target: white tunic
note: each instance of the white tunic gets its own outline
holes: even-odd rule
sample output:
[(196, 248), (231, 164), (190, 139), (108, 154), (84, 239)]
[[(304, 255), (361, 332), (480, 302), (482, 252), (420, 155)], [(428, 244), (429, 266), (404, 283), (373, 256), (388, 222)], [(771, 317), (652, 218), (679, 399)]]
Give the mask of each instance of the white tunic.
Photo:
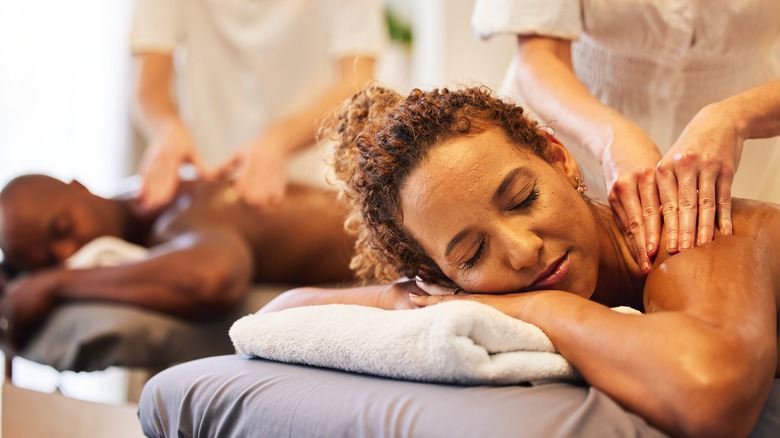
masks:
[(135, 52), (176, 53), (181, 115), (188, 121), (198, 148), (206, 162), (213, 165), (219, 164), (233, 152), (258, 135), (271, 123), (295, 112), (322, 94), (336, 79), (337, 59), (353, 55), (377, 56), (385, 40), (381, 3), (376, 0), (138, 0), (131, 33), (131, 49)]
[[(471, 22), (477, 34), (485, 38), (498, 33), (535, 34), (573, 40), (572, 59), (576, 75), (601, 102), (617, 110), (644, 129), (663, 152), (669, 149), (696, 112), (706, 105), (769, 81), (780, 75), (777, 58), (780, 35), (780, 0), (477, 0)], [(746, 141), (733, 190), (734, 196), (780, 202), (780, 139)], [(515, 88), (506, 93), (524, 101)]]

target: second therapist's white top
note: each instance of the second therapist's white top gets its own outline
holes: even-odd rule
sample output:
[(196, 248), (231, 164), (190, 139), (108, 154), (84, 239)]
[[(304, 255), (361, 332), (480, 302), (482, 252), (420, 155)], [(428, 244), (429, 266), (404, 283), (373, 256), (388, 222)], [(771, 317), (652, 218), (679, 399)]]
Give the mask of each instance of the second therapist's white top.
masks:
[(154, 52), (176, 54), (180, 110), (188, 122), (203, 158), (212, 165), (220, 163), (238, 148), (257, 136), (271, 123), (299, 110), (323, 93), (337, 78), (337, 59), (354, 55), (378, 56), (385, 39), (381, 2), (374, 0), (138, 0), (131, 33), (131, 48), (135, 53)]
[[(780, 35), (780, 1), (773, 0), (477, 0), (472, 19), (473, 28), (478, 35), (486, 37), (501, 33), (547, 36), (572, 40), (572, 60), (576, 75), (596, 97), (642, 127), (664, 152), (670, 147), (697, 111), (709, 104), (771, 80), (780, 75), (777, 58)], [(769, 141), (751, 142), (745, 145), (733, 195), (780, 202), (780, 143)], [(555, 119), (553, 114), (539, 114), (543, 121)], [(516, 94), (518, 90), (510, 88), (508, 94)]]

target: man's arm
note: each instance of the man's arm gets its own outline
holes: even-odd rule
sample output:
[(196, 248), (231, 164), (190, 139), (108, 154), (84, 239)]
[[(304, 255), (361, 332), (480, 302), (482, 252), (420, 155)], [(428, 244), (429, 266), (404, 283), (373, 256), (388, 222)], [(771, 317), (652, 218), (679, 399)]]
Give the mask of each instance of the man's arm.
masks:
[(183, 234), (168, 242), (150, 249), (149, 257), (141, 261), (113, 267), (104, 267), (80, 270), (74, 269), (54, 268), (38, 272), (11, 282), (8, 288), (15, 324), (21, 327), (43, 317), (58, 302), (86, 300), (101, 300), (131, 304), (185, 318), (201, 318), (215, 316), (231, 307), (244, 295), (252, 278), (253, 263), (251, 250), (240, 235), (230, 230), (213, 228)]

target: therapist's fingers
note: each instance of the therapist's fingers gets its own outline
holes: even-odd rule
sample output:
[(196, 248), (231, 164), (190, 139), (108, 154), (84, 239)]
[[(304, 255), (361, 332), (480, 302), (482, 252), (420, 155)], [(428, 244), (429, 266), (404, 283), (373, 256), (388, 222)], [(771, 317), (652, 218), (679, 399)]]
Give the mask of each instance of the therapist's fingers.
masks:
[(654, 171), (650, 176), (642, 179), (639, 187), (640, 199), (641, 200), (645, 234), (645, 247), (648, 257), (652, 257), (657, 253), (660, 242), (662, 226), (661, 213), (661, 205)]
[(678, 204), (677, 200), (678, 190), (676, 177), (673, 170), (668, 167), (659, 164), (656, 173), (656, 179), (658, 187), (658, 191), (665, 228), (666, 238), (666, 250), (670, 253), (675, 253), (679, 251), (678, 241), (679, 235), (678, 208)]
[(199, 154), (195, 153), (190, 157), (189, 162), (193, 167), (195, 171), (197, 178), (206, 179), (211, 179), (212, 173), (209, 168)]
[(698, 181), (697, 172), (683, 163), (681, 163), (680, 169), (676, 174), (678, 189), (679, 240), (679, 246), (680, 250), (692, 248), (695, 244), (698, 207), (698, 193), (697, 195)]
[(705, 244), (713, 239), (716, 210), (716, 194), (715, 183), (717, 176), (717, 172), (712, 170), (705, 169), (699, 174), (698, 183), (698, 228), (696, 240), (696, 245)]
[(618, 218), (617, 223), (620, 231), (626, 238), (626, 242), (631, 254), (632, 258), (638, 261), (639, 259), (637, 249), (632, 236), (628, 230), (626, 223), (628, 222), (626, 212), (616, 195), (607, 197), (614, 215)]
[(731, 235), (733, 232), (733, 227), (731, 215), (732, 201), (731, 203), (732, 196), (731, 192), (733, 180), (733, 172), (725, 175), (722, 174), (718, 179), (716, 187), (717, 205), (717, 211), (716, 213), (720, 232), (725, 235)]
[(172, 199), (178, 187), (179, 180), (178, 169), (179, 162), (175, 161), (167, 162), (160, 160), (145, 167), (142, 172), (142, 184), (139, 197), (143, 205), (147, 208), (157, 208), (163, 205)]
[(235, 171), (239, 165), (241, 160), (241, 156), (239, 152), (234, 153), (224, 161), (221, 163), (211, 172), (210, 177), (216, 180), (226, 181), (231, 179), (231, 176)]
[(623, 230), (628, 238), (629, 247), (633, 247), (632, 254), (644, 272), (650, 269), (650, 262), (647, 250), (644, 215), (638, 186), (641, 180), (639, 179), (632, 179), (632, 184), (615, 184), (611, 193), (610, 203), (623, 224)]

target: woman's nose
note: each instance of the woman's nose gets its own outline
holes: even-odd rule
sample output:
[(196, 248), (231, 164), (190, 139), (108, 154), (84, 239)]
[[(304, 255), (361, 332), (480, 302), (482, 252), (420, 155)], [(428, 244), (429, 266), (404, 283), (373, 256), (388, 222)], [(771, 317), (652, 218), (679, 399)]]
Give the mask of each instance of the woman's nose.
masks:
[(543, 244), (542, 239), (535, 233), (528, 231), (507, 230), (505, 242), (506, 242), (506, 259), (508, 264), (513, 270), (518, 271), (527, 267), (537, 265)]

